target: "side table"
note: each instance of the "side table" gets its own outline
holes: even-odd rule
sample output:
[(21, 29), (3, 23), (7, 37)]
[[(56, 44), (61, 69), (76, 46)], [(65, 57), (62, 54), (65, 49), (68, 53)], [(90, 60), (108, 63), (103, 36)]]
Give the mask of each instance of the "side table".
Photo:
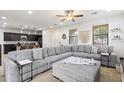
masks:
[(106, 56), (107, 60), (107, 67), (109, 67), (109, 62), (110, 54), (108, 53), (101, 53), (101, 64), (103, 62), (103, 58), (105, 58)]
[[(22, 61), (18, 61), (17, 64), (19, 68), (19, 72), (21, 77), (21, 82), (23, 82), (27, 80), (32, 80), (33, 78), (33, 68), (32, 63), (34, 63), (30, 60), (24, 60)], [(23, 67), (27, 65), (30, 65), (31, 69), (31, 74), (30, 78), (29, 78), (25, 80), (23, 80), (23, 75), (24, 75), (23, 71)]]

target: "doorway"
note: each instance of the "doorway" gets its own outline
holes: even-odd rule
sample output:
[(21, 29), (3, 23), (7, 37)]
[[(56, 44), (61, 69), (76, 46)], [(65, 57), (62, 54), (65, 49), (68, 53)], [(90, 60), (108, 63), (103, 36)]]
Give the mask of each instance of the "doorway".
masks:
[(69, 44), (73, 45), (77, 45), (78, 43), (78, 33), (77, 29), (70, 29), (69, 32)]

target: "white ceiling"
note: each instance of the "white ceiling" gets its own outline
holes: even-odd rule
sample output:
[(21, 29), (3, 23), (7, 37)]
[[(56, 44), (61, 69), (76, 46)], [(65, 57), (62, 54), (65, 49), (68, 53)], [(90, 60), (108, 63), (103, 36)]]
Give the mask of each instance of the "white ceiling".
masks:
[[(68, 25), (73, 24), (80, 23), (87, 20), (96, 19), (96, 18), (110, 16), (115, 15), (124, 14), (124, 11), (123, 10), (109, 11), (109, 12), (105, 10), (75, 10), (74, 13), (77, 14), (81, 14), (85, 15), (81, 18), (77, 18), (75, 22), (69, 21), (67, 21), (63, 22), (63, 25), (60, 24), (60, 20), (63, 18), (59, 18), (55, 16), (58, 15), (62, 15), (60, 14), (64, 15), (64, 10), (32, 10), (32, 15), (29, 15), (28, 13), (28, 9), (27, 11), (25, 10), (0, 10), (0, 17), (4, 16), (8, 18), (4, 20), (0, 18), (0, 27), (2, 27), (2, 24), (5, 22), (7, 22), (7, 24), (5, 28), (14, 29), (19, 29), (20, 25), (30, 26), (30, 29), (33, 29), (35, 26), (38, 30), (39, 28), (43, 29), (47, 29), (51, 26), (56, 27)], [(95, 15), (94, 13), (94, 15), (90, 14), (94, 12), (99, 12)], [(55, 25), (56, 24), (58, 25)]]

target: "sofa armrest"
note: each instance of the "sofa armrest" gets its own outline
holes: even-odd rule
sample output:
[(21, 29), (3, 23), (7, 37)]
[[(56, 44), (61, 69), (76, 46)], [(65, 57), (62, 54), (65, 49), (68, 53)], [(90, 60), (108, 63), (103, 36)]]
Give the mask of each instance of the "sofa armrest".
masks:
[(16, 82), (20, 81), (20, 78), (19, 69), (16, 63), (12, 60), (7, 57), (6, 57), (4, 61), (5, 66), (4, 64), (5, 74), (5, 78), (7, 82)]
[(110, 56), (110, 61), (109, 66), (114, 67), (115, 67), (115, 66), (117, 63), (117, 54), (114, 52), (112, 52)]

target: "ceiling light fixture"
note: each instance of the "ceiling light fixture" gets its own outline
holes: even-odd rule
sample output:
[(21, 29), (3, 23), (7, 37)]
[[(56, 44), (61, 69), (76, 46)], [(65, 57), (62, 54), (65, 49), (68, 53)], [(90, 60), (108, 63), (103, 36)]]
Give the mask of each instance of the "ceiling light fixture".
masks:
[(23, 30), (20, 30), (21, 33), (23, 33)]
[(6, 25), (8, 23), (4, 22), (3, 24)]
[(64, 22), (60, 22), (61, 26), (63, 23)]
[(71, 20), (75, 18), (72, 16), (67, 16), (66, 18), (67, 20)]
[(58, 17), (63, 17), (63, 19), (59, 21), (62, 22), (66, 20), (70, 20), (74, 22), (75, 22), (75, 19), (81, 17), (83, 17), (83, 14), (79, 15), (75, 15), (74, 12), (74, 10), (66, 10), (65, 13), (65, 15), (55, 15)]
[(20, 29), (26, 29), (24, 27)]
[(33, 11), (28, 11), (28, 15), (29, 13), (31, 16), (32, 12)]
[(4, 16), (0, 17), (3, 19), (8, 19)]
[(2, 27), (6, 27), (6, 25), (2, 25)]
[(47, 34), (46, 33), (46, 31), (42, 31), (43, 35)]
[(28, 27), (29, 26), (25, 26), (26, 30)]
[(108, 9), (107, 12), (111, 12), (112, 11)]
[(39, 30), (42, 30), (40, 27)]
[(28, 35), (30, 35), (30, 32), (28, 32)]
[(53, 26), (48, 27), (51, 28), (53, 28)]

